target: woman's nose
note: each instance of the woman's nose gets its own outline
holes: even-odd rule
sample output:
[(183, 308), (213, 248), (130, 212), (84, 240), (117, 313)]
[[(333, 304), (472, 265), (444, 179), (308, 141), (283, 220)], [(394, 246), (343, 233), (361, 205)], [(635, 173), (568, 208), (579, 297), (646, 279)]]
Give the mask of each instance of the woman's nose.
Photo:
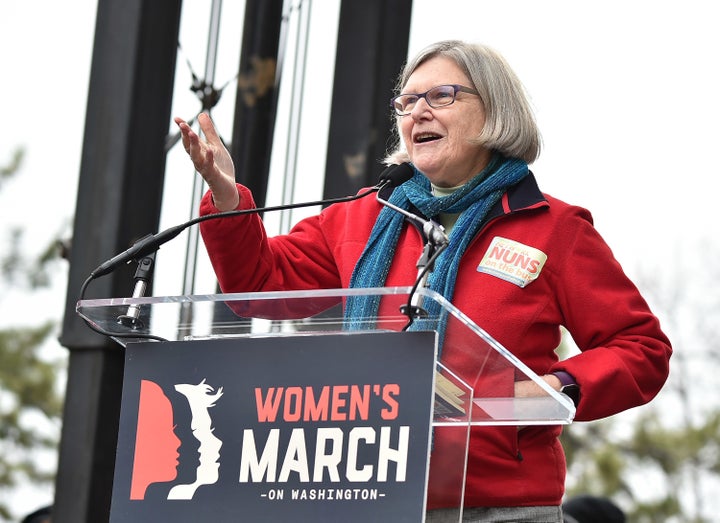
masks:
[(411, 117), (415, 120), (420, 119), (427, 116), (431, 114), (431, 106), (427, 102), (425, 98), (419, 98), (416, 102), (413, 108), (410, 113)]

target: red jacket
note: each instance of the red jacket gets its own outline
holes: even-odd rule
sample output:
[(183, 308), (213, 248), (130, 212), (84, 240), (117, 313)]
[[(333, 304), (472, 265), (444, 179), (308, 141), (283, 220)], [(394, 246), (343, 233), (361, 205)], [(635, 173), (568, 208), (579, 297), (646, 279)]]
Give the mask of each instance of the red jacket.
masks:
[[(652, 312), (596, 230), (589, 212), (541, 193), (532, 175), (507, 192), (491, 212), (490, 220), (468, 247), (458, 271), (452, 303), (539, 375), (564, 370), (574, 377), (582, 392), (574, 420), (583, 421), (599, 419), (648, 402), (659, 392), (668, 375), (671, 346)], [(348, 203), (331, 205), (317, 216), (300, 221), (289, 234), (268, 238), (257, 214), (201, 222), (200, 229), (223, 292), (263, 291), (347, 287), (354, 268), (382, 206), (372, 196)], [(465, 506), (514, 506), (559, 505), (563, 496), (566, 466), (559, 439), (561, 426), (538, 426), (521, 429), (509, 426), (472, 428), (465, 499)], [(536, 249), (547, 256), (535, 280), (523, 287), (496, 273), (478, 270), (495, 237)], [(423, 242), (419, 230), (406, 224), (401, 234), (386, 286), (409, 286), (414, 283)], [(434, 437), (428, 508), (453, 505), (454, 499), (432, 480), (446, 473), (441, 452), (457, 444), (456, 438), (437, 430)], [(560, 326), (565, 326), (582, 353), (560, 362), (555, 353), (561, 338)], [(462, 369), (465, 361), (462, 351), (443, 350), (443, 362), (451, 369)], [(251, 208), (254, 204), (249, 190), (239, 185), (241, 208)], [(217, 212), (208, 193), (201, 204), (201, 214)]]

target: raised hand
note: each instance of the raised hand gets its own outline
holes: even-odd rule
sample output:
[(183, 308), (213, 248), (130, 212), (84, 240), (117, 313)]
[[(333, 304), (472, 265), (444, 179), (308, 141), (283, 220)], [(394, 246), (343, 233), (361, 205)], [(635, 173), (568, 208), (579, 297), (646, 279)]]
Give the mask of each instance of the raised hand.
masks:
[(207, 183), (212, 193), (214, 204), (221, 212), (235, 209), (239, 203), (239, 197), (235, 182), (234, 166), (229, 152), (224, 145), (218, 134), (210, 117), (207, 113), (201, 113), (197, 118), (206, 140), (201, 139), (184, 120), (178, 117), (174, 119), (181, 132), (183, 146), (190, 157), (196, 169)]

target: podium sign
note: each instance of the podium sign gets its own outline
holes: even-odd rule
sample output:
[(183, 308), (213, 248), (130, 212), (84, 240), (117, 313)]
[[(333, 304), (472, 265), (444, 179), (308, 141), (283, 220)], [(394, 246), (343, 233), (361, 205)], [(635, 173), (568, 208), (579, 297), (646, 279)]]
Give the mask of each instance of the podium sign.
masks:
[[(423, 521), (426, 492), (443, 494), (445, 506), (457, 508), (447, 520), (462, 521), (471, 427), (570, 424), (575, 416), (573, 400), (549, 386), (537, 373), (440, 294), (425, 288), (383, 287), (81, 300), (76, 312), (95, 328), (111, 336), (128, 351), (111, 521)], [(343, 304), (360, 296), (380, 303), (377, 316), (346, 319)], [(409, 324), (403, 312), (412, 297), (419, 297), (428, 315)], [(539, 393), (531, 397), (515, 395), (517, 381), (533, 380)], [(155, 450), (144, 444), (156, 442), (160, 432), (168, 433), (167, 440)], [(432, 461), (428, 472), (428, 433), (433, 430)], [(162, 343), (139, 342), (148, 336)], [(434, 410), (430, 413), (434, 375)]]
[(424, 520), (437, 340), (436, 332), (388, 332), (377, 331), (228, 338), (155, 343), (129, 343), (126, 347), (126, 362), (110, 522), (285, 521), (416, 522)]

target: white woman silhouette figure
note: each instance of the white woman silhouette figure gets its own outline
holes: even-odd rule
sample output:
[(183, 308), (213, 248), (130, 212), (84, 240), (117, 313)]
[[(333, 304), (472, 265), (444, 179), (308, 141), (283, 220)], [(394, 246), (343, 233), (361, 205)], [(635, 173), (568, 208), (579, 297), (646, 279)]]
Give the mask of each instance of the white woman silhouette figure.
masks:
[(198, 451), (199, 455), (199, 464), (197, 468), (195, 481), (190, 484), (180, 484), (173, 487), (168, 494), (168, 499), (177, 500), (190, 500), (199, 486), (217, 483), (219, 476), (219, 451), (223, 442), (213, 434), (212, 420), (208, 411), (223, 394), (221, 386), (214, 395), (212, 387), (205, 383), (205, 378), (198, 385), (188, 384), (176, 384), (175, 389), (187, 398), (191, 412), (191, 428), (193, 435), (200, 443)]

